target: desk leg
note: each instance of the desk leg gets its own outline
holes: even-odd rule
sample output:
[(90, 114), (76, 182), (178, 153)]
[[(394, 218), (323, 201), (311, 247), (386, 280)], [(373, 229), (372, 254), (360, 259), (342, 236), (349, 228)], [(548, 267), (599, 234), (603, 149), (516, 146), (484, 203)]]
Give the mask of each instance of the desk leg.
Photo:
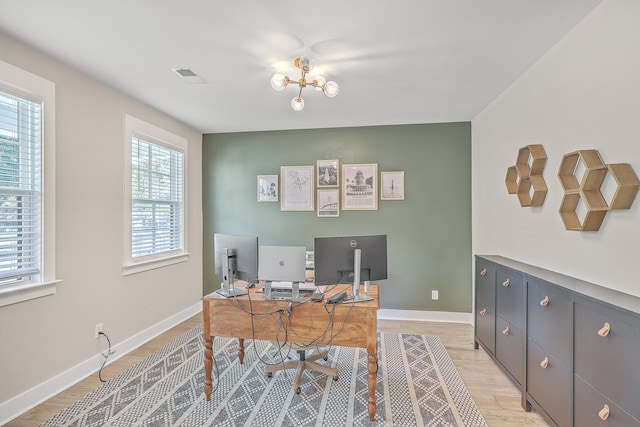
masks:
[(241, 365), (242, 363), (243, 365), (244, 355), (245, 357), (244, 345), (244, 341), (243, 337), (238, 339), (239, 343), (238, 357)]
[(377, 338), (372, 344), (370, 343), (367, 348), (368, 354), (368, 388), (369, 392), (368, 407), (369, 417), (370, 415), (370, 421), (374, 421), (376, 410), (376, 386), (378, 366), (377, 351)]
[(207, 401), (211, 401), (212, 387), (213, 345), (213, 338), (210, 331), (211, 320), (210, 315), (210, 304), (207, 299), (203, 299), (203, 337), (205, 345), (205, 353), (204, 364), (205, 376), (204, 391)]
[(212, 387), (212, 372), (213, 358), (212, 360), (213, 350), (212, 346), (213, 342), (213, 337), (209, 336), (205, 340), (205, 355), (204, 362), (205, 374), (204, 391), (207, 401), (211, 401)]

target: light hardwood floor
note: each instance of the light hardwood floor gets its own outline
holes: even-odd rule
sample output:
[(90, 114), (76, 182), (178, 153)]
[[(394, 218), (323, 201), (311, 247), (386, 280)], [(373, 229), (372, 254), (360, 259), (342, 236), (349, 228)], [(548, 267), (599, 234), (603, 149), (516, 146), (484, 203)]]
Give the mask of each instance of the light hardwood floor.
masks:
[[(436, 335), (440, 337), (474, 400), (489, 427), (548, 426), (541, 416), (532, 411), (528, 413), (521, 408), (519, 392), (483, 350), (473, 350), (473, 327), (467, 324), (378, 320), (378, 330), (382, 332), (411, 333), (426, 335)], [(28, 427), (37, 426), (101, 385), (97, 372), (55, 396), (7, 424), (6, 427)], [(196, 315), (105, 367), (102, 373), (103, 379), (108, 379), (122, 372), (194, 326), (201, 322), (201, 315)]]

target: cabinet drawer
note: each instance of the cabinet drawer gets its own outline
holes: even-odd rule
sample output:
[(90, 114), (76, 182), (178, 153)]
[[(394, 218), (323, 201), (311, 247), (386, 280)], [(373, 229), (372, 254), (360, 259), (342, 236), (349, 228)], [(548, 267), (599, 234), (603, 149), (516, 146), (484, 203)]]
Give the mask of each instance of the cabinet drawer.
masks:
[(528, 336), (548, 351), (568, 368), (572, 368), (572, 300), (569, 294), (553, 285), (536, 278), (527, 277), (528, 309)]
[[(640, 419), (640, 407), (638, 401), (640, 394), (640, 363), (637, 358), (640, 353), (640, 329), (625, 322), (623, 313), (603, 306), (597, 306), (588, 302), (575, 301), (575, 372), (582, 378), (634, 416)], [(609, 332), (605, 333), (605, 324), (609, 324)]]
[(572, 372), (555, 358), (534, 342), (529, 339), (527, 350), (528, 355), (527, 370), (527, 392), (544, 410), (555, 422), (560, 427), (570, 427), (572, 423), (572, 383), (573, 379)]
[(495, 313), (492, 308), (484, 308), (480, 308), (476, 313), (476, 321), (475, 326), (477, 339), (482, 342), (488, 352), (495, 355)]
[(525, 365), (525, 339), (522, 331), (521, 331), (501, 317), (497, 315), (496, 328), (496, 357), (500, 362), (511, 374), (520, 385), (523, 384)]
[(476, 273), (475, 277), (476, 281), (476, 295), (491, 295), (495, 296), (495, 279), (496, 265), (493, 263), (482, 258), (476, 257)]
[[(574, 412), (575, 426), (579, 427), (583, 426), (596, 427), (600, 426), (613, 427), (640, 427), (640, 422), (595, 389), (578, 376), (576, 374), (575, 379), (575, 393)], [(604, 421), (600, 416), (604, 417), (608, 408), (608, 416)]]
[(476, 318), (475, 327), (475, 333), (477, 338), (491, 354), (495, 354), (495, 275), (496, 265), (481, 258), (476, 258), (476, 299), (475, 314)]
[(520, 272), (505, 268), (498, 267), (496, 271), (496, 313), (501, 316), (515, 327), (523, 331), (525, 326), (525, 293), (524, 274)]

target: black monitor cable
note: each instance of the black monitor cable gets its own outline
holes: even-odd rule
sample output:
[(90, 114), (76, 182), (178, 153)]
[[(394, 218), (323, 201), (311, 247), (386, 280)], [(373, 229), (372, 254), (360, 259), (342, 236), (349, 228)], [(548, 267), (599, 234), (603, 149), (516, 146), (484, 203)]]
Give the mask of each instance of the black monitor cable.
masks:
[(99, 375), (99, 380), (103, 383), (107, 381), (102, 378), (101, 373), (104, 367), (105, 366), (109, 356), (115, 353), (115, 350), (111, 351), (111, 343), (109, 338), (105, 332), (101, 331), (98, 334), (98, 336), (104, 336), (107, 341), (108, 345), (108, 348), (106, 352), (101, 353), (104, 359), (98, 373)]

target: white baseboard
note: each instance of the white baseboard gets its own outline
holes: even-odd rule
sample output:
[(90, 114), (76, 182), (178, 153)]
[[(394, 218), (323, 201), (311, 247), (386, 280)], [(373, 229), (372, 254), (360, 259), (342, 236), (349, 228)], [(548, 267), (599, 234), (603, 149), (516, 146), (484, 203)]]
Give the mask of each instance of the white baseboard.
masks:
[(389, 320), (429, 321), (434, 322), (464, 323), (473, 324), (473, 313), (430, 311), (406, 310), (380, 309), (377, 314), (378, 319)]
[[(99, 353), (94, 356), (9, 400), (0, 404), (0, 426), (4, 424), (57, 394), (99, 370), (104, 360), (103, 356)], [(115, 351), (109, 359), (107, 364), (116, 360), (150, 340), (201, 311), (203, 305), (199, 302), (164, 320), (111, 347)]]

